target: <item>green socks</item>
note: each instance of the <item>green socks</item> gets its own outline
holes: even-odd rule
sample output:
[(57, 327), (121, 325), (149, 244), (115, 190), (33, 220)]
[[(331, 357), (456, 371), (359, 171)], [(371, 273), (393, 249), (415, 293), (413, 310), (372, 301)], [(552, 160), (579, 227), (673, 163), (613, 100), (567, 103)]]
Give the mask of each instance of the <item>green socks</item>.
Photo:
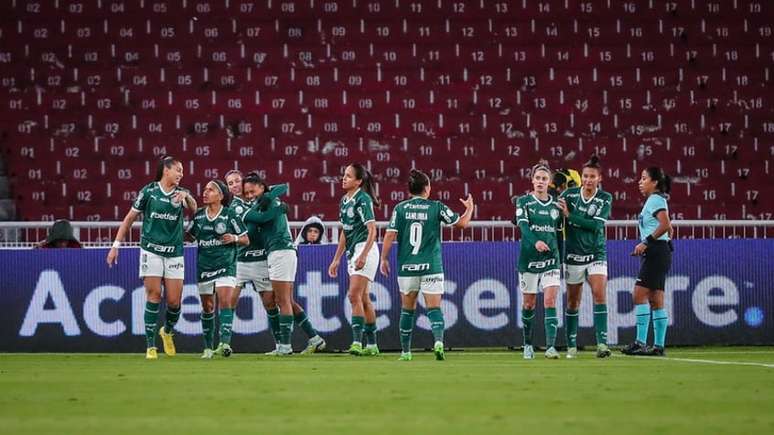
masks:
[(214, 312), (207, 313), (202, 311), (201, 318), (203, 337), (206, 349), (213, 349), (214, 333), (214, 319), (215, 315)]
[(640, 343), (644, 345), (647, 341), (648, 334), (649, 330), (650, 318), (650, 304), (643, 304), (635, 305), (636, 323), (636, 340)]
[(167, 333), (172, 333), (174, 327), (178, 321), (181, 313), (181, 307), (179, 306), (175, 308), (167, 306), (166, 315), (166, 319), (164, 328)]
[(351, 324), (353, 339), (353, 343), (361, 343), (362, 345), (363, 339), (364, 317), (360, 316), (352, 316)]
[(433, 336), (435, 342), (443, 342), (445, 325), (444, 321), (443, 314), (440, 308), (432, 308), (427, 311), (427, 315), (430, 321)]
[(146, 302), (144, 314), (144, 318), (146, 341), (146, 348), (155, 347), (155, 337), (157, 321), (159, 312), (160, 303)]
[(279, 343), (283, 345), (291, 345), (291, 340), (292, 328), (294, 319), (294, 315), (285, 315), (279, 314), (279, 321), (280, 339)]
[(535, 309), (522, 309), (523, 340), (525, 345), (532, 345), (533, 335), (533, 322), (535, 315)]
[(579, 315), (578, 310), (567, 309), (565, 313), (566, 321), (566, 332), (567, 344), (568, 348), (577, 348), (577, 335), (579, 320)]
[(272, 335), (274, 338), (276, 344), (279, 344), (281, 342), (280, 335), (279, 309), (280, 308), (275, 307), (267, 310), (268, 321)]
[(665, 341), (668, 324), (668, 317), (667, 313), (665, 309), (661, 308), (653, 311), (653, 319), (652, 319), (654, 331), (654, 345), (658, 347), (663, 348), (665, 344)]
[(595, 304), (593, 308), (593, 320), (595, 329), (596, 341), (597, 344), (607, 344), (608, 317), (607, 306), (606, 304)]
[(222, 308), (219, 313), (220, 327), (220, 343), (230, 344), (231, 339), (232, 335), (232, 327), (234, 316), (234, 308)]
[(363, 333), (366, 345), (377, 345), (376, 339), (376, 335), (377, 327), (375, 323), (366, 323), (364, 327)]
[(403, 353), (409, 353), (411, 350), (411, 342), (413, 329), (415, 320), (414, 319), (415, 311), (406, 309), (401, 309), (399, 324), (400, 338), (401, 349)]
[(556, 339), (558, 326), (558, 322), (557, 311), (555, 307), (545, 308), (545, 317), (544, 321), (546, 338), (546, 347), (554, 347)]
[(294, 315), (294, 318), (297, 326), (301, 327), (304, 332), (307, 336), (309, 338), (315, 337), (318, 333), (312, 325), (305, 311), (302, 311)]

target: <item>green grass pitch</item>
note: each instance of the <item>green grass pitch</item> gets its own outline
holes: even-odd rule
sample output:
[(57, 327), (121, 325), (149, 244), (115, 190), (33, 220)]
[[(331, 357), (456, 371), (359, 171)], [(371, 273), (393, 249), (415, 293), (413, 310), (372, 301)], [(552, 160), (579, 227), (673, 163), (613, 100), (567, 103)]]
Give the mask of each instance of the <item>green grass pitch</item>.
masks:
[(431, 353), (416, 353), (413, 362), (398, 362), (396, 354), (357, 358), (339, 353), (282, 358), (237, 354), (228, 359), (201, 361), (198, 355), (186, 354), (146, 362), (142, 354), (0, 354), (0, 432), (4, 434), (215, 434), (238, 433), (302, 434), (575, 434), (762, 434), (774, 432), (774, 347), (758, 348), (701, 348), (669, 349), (668, 359), (617, 357), (598, 361), (591, 352), (583, 352), (578, 360), (523, 360), (517, 352), (448, 352), (446, 361), (436, 362)]

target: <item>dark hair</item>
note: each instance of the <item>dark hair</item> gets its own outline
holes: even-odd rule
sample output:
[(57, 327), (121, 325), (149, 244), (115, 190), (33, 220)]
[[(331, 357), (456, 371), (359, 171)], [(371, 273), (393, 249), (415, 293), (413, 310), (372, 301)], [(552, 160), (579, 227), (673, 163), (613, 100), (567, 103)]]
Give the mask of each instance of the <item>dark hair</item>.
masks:
[(242, 184), (243, 186), (248, 183), (262, 185), (265, 191), (269, 191), (269, 185), (265, 179), (256, 171), (250, 172), (242, 178)]
[(359, 163), (355, 163), (350, 165), (353, 169), (355, 173), (355, 178), (362, 181), (361, 185), (361, 189), (367, 193), (372, 199), (373, 203), (376, 207), (380, 207), (381, 203), (380, 199), (376, 196), (375, 191), (375, 187), (372, 174), (365, 166)]
[(175, 158), (171, 156), (165, 155), (159, 160), (156, 173), (155, 179), (154, 181), (158, 182), (162, 180), (163, 174), (165, 168), (170, 168), (176, 163), (180, 163), (180, 161)]
[(229, 190), (226, 184), (222, 181), (214, 178), (211, 182), (215, 183), (218, 187), (223, 197), (221, 203), (224, 207), (228, 207), (233, 199), (233, 194)]
[(658, 191), (664, 194), (669, 194), (671, 190), (671, 177), (664, 172), (662, 168), (654, 166), (646, 168), (646, 171), (651, 179), (656, 182), (656, 187)]
[(423, 193), (426, 186), (430, 185), (430, 179), (428, 175), (421, 171), (416, 169), (412, 169), (409, 176), (408, 187), (410, 193), (414, 195), (419, 195)]
[(596, 155), (592, 155), (587, 162), (583, 165), (582, 169), (589, 168), (595, 169), (601, 172), (601, 166), (599, 157)]

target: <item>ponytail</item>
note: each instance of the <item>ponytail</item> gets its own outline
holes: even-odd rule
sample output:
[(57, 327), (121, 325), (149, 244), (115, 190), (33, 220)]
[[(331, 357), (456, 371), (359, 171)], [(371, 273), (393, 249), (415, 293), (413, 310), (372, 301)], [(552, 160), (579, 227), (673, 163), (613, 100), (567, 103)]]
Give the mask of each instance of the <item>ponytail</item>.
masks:
[(664, 172), (662, 168), (653, 166), (654, 167), (648, 167), (646, 171), (651, 179), (656, 182), (656, 188), (660, 193), (668, 195), (671, 191), (671, 183), (672, 179), (669, 175)]
[(426, 186), (430, 185), (430, 180), (428, 175), (421, 171), (416, 169), (412, 169), (409, 176), (408, 187), (409, 192), (413, 195), (421, 195), (424, 191)]
[(155, 177), (154, 181), (159, 182), (163, 178), (164, 168), (170, 169), (174, 164), (181, 162), (175, 158), (171, 156), (165, 155), (159, 160)]
[(355, 174), (355, 178), (362, 181), (360, 188), (371, 197), (372, 200), (375, 207), (381, 207), (381, 200), (377, 196), (375, 192), (375, 183), (373, 179), (373, 175), (371, 173), (366, 167), (359, 163), (354, 164), (350, 165), (353, 169)]

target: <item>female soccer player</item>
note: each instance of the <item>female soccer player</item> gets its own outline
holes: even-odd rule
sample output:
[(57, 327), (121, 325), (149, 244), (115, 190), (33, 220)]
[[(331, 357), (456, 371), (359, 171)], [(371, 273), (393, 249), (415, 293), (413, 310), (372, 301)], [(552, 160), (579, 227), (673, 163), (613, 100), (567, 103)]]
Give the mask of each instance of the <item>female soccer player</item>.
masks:
[[(242, 215), (249, 209), (249, 204), (244, 200), (243, 193), (243, 175), (241, 171), (234, 169), (227, 172), (224, 179), (232, 198), (230, 206), (241, 219)], [(238, 284), (232, 293), (232, 299), (231, 304), (236, 311), (242, 287)], [(239, 271), (242, 254), (245, 252), (246, 246), (239, 246), (237, 249), (238, 256), (237, 269), (237, 276), (239, 276)]]
[(183, 176), (183, 168), (180, 161), (170, 156), (165, 156), (159, 161), (155, 181), (145, 186), (139, 193), (130, 210), (119, 227), (114, 243), (107, 256), (106, 260), (109, 267), (117, 263), (120, 245), (136, 219), (142, 213), (144, 217), (142, 225), (139, 275), (143, 280), (146, 292), (146, 302), (144, 318), (146, 338), (146, 359), (158, 359), (155, 341), (155, 333), (161, 298), (162, 279), (164, 285), (167, 308), (165, 325), (159, 330), (166, 354), (171, 356), (176, 354), (173, 336), (173, 329), (179, 318), (184, 276), (183, 237), (183, 208), (195, 213), (197, 207), (196, 203), (187, 190), (180, 187), (179, 183)]
[(581, 187), (573, 187), (563, 191), (558, 201), (567, 222), (564, 254), (568, 300), (565, 315), (565, 321), (568, 351), (567, 358), (575, 358), (577, 354), (577, 332), (583, 283), (588, 282), (591, 288), (594, 302), (593, 315), (597, 346), (597, 357), (601, 358), (610, 357), (610, 351), (607, 345), (607, 307), (606, 303), (607, 265), (605, 223), (611, 213), (612, 195), (599, 188), (602, 177), (598, 156), (593, 156), (582, 168)]
[[(636, 322), (636, 340), (621, 351), (628, 355), (644, 355), (665, 356), (664, 348), (668, 321), (667, 313), (664, 307), (664, 291), (666, 276), (671, 266), (673, 247), (670, 236), (672, 228), (668, 210), (667, 197), (671, 189), (671, 179), (660, 167), (649, 167), (642, 172), (639, 184), (640, 193), (647, 198), (639, 217), (639, 230), (641, 242), (636, 246), (632, 255), (641, 257), (641, 268), (635, 284), (633, 297), (635, 306)], [(646, 345), (651, 311), (654, 330), (654, 348), (648, 349)]]
[(259, 263), (253, 272), (240, 278), (245, 283), (251, 281), (261, 296), (278, 347), (270, 355), (289, 355), (294, 353), (290, 343), (294, 320), (300, 325), (309, 338), (307, 346), (302, 353), (311, 353), (325, 349), (325, 341), (317, 333), (303, 309), (293, 300), (293, 283), (295, 282), (298, 259), (288, 223), (287, 214), (287, 205), (275, 198), (287, 191), (287, 186), (273, 188), (267, 192), (269, 186), (256, 174), (249, 174), (244, 180), (245, 197), (253, 203), (243, 219), (247, 225), (259, 226), (248, 234), (259, 234), (259, 243), (263, 243), (263, 247), (254, 246), (256, 252), (263, 251), (266, 256), (265, 266)]
[(234, 308), (232, 294), (236, 285), (236, 275), (237, 245), (245, 245), (249, 243), (247, 232), (241, 220), (230, 207), (231, 195), (226, 185), (218, 180), (211, 180), (205, 187), (203, 194), (203, 202), (205, 206), (198, 210), (194, 217), (188, 232), (188, 239), (197, 241), (197, 279), (202, 308), (201, 319), (205, 346), (202, 356), (203, 360), (213, 358), (215, 293), (218, 299), (220, 328), (218, 353), (228, 358), (232, 353), (231, 342)]
[(429, 177), (421, 171), (411, 170), (408, 186), (411, 198), (398, 204), (394, 210), (385, 236), (380, 268), (383, 275), (389, 276), (389, 254), (394, 241), (398, 239), (398, 283), (401, 294), (400, 339), (402, 351), (400, 361), (412, 361), (411, 340), (415, 320), (414, 316), (418, 297), (421, 291), (424, 297), (434, 339), (434, 352), (437, 360), (445, 360), (443, 340), (445, 325), (440, 305), (444, 289), (444, 276), (441, 247), (441, 224), (452, 225), (458, 228), (465, 228), (470, 221), (475, 207), (471, 195), (459, 201), (465, 205), (465, 211), (461, 217), (441, 202), (429, 199), (431, 190)]
[(560, 258), (557, 232), (561, 231), (561, 214), (557, 204), (548, 193), (548, 187), (552, 176), (550, 168), (545, 163), (539, 163), (532, 168), (532, 177), (533, 191), (527, 195), (515, 198), (516, 214), (515, 220), (521, 232), (520, 254), (518, 267), (520, 288), (523, 294), (522, 315), (524, 346), (523, 355), (525, 359), (534, 359), (532, 339), (533, 333), (532, 326), (535, 315), (537, 293), (542, 289), (544, 293), (546, 349), (545, 358), (558, 359), (559, 355), (555, 347), (558, 323), (556, 308), (556, 300), (560, 284)]
[[(353, 355), (379, 355), (376, 339), (376, 317), (374, 307), (369, 295), (369, 288), (375, 277), (379, 261), (378, 248), (375, 244), (376, 236), (376, 226), (373, 208), (375, 203), (378, 208), (381, 203), (375, 195), (372, 174), (362, 164), (352, 164), (346, 168), (342, 181), (342, 186), (346, 193), (340, 201), (340, 220), (343, 230), (340, 234), (337, 250), (327, 272), (331, 278), (336, 278), (341, 258), (346, 249), (350, 283), (348, 291), (348, 297), (352, 307), (352, 326), (353, 341), (348, 351)], [(364, 337), (366, 342), (366, 348), (362, 349)]]

